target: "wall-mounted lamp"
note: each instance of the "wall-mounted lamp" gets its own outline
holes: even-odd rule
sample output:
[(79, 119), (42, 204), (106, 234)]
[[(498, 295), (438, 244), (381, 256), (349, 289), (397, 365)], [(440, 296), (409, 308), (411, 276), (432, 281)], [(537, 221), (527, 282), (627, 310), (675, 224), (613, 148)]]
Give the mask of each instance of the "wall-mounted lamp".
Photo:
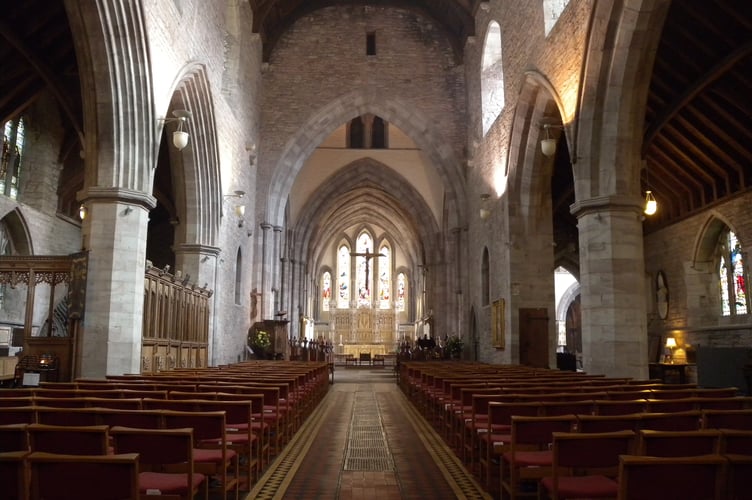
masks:
[(236, 190), (232, 193), (234, 194), (227, 194), (223, 195), (224, 198), (228, 198), (237, 197), (239, 198), (245, 195), (245, 192), (241, 190)]
[(653, 195), (651, 190), (646, 190), (646, 196), (645, 200), (644, 213), (647, 215), (652, 215), (656, 213), (657, 209), (657, 202)]
[(246, 151), (249, 152), (249, 162), (251, 166), (255, 165), (257, 157), (256, 149), (256, 145), (255, 143), (251, 145), (246, 147)]
[(490, 198), (490, 194), (483, 194), (480, 196), (481, 200), (481, 205), (479, 215), (482, 220), (486, 220), (491, 215), (491, 211), (487, 206), (488, 201)]
[(557, 142), (555, 138), (551, 138), (549, 129), (553, 127), (559, 128), (553, 125), (548, 124), (544, 124), (543, 127), (545, 131), (545, 138), (541, 140), (541, 151), (545, 156), (550, 157), (554, 155), (556, 151)]
[(183, 150), (187, 145), (189, 141), (189, 133), (184, 128), (186, 121), (193, 116), (189, 110), (174, 110), (172, 113), (174, 117), (172, 118), (162, 118), (161, 120), (165, 123), (171, 123), (175, 122), (178, 124), (178, 128), (172, 133), (172, 139), (174, 147), (179, 150)]
[(83, 221), (86, 217), (88, 213), (88, 210), (86, 206), (82, 203), (79, 207), (79, 218)]

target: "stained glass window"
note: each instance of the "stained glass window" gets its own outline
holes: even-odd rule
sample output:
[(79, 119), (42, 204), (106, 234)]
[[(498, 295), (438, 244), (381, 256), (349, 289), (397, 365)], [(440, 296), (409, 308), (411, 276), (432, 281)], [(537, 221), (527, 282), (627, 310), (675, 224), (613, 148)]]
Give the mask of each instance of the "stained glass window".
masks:
[(722, 249), (719, 270), (719, 281), (722, 315), (726, 316), (733, 315), (748, 314), (746, 286), (746, 275), (744, 267), (742, 247), (741, 243), (732, 231), (727, 231), (722, 238), (721, 245)]
[(2, 150), (2, 155), (0, 158), (0, 193), (17, 200), (18, 192), (18, 188), (22, 157), (24, 145), (25, 131), (23, 117), (16, 120), (10, 120), (5, 123)]
[(373, 288), (372, 265), (371, 260), (366, 258), (365, 254), (371, 254), (373, 248), (371, 236), (364, 231), (358, 238), (356, 246), (356, 253), (361, 254), (356, 257), (356, 287), (358, 291), (358, 299), (357, 303), (358, 307), (371, 307), (371, 289)]
[(379, 275), (379, 309), (389, 309), (391, 306), (391, 256), (389, 247), (385, 245), (381, 247), (378, 265)]
[(330, 302), (331, 298), (331, 275), (328, 271), (323, 273), (321, 288), (322, 291), (321, 296), (322, 311), (326, 312), (329, 311)]
[(402, 312), (405, 311), (406, 301), (407, 296), (406, 283), (406, 275), (403, 273), (399, 273), (397, 276), (397, 291), (396, 298), (395, 307), (398, 312)]
[(337, 271), (338, 275), (338, 289), (337, 308), (344, 309), (349, 308), (350, 292), (349, 284), (350, 276), (350, 251), (348, 247), (343, 244), (338, 251), (338, 267)]

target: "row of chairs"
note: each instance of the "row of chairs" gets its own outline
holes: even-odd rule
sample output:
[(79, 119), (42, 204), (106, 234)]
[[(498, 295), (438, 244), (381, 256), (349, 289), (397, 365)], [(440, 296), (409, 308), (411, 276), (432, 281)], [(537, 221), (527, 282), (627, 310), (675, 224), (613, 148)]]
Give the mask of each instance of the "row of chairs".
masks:
[[(33, 424), (15, 424), (0, 426), (0, 453), (16, 453), (21, 452), (66, 455), (104, 456), (113, 454), (138, 453), (141, 472), (139, 482), (142, 493), (180, 493), (186, 498), (191, 498), (195, 492), (187, 487), (202, 478), (206, 479), (204, 486), (206, 498), (210, 491), (226, 500), (228, 493), (237, 500), (241, 477), (239, 466), (241, 458), (248, 459), (247, 444), (241, 436), (228, 431), (223, 412), (162, 412), (160, 418), (162, 427), (138, 428), (102, 425), (81, 426)], [(174, 471), (179, 472), (177, 476), (165, 474)], [(209, 489), (209, 477), (213, 485)]]
[[(633, 483), (634, 478), (658, 472), (644, 466), (656, 457), (675, 459), (674, 466), (690, 457), (712, 457), (713, 465), (693, 476), (698, 479), (693, 490), (673, 491), (671, 498), (734, 498), (743, 490), (725, 489), (727, 472), (737, 473), (736, 464), (747, 468), (752, 461), (752, 431), (730, 430), (664, 431), (642, 430), (638, 432), (627, 430), (602, 433), (573, 432), (576, 420), (574, 416), (552, 417), (514, 417), (507, 449), (500, 456), (500, 483), (504, 498), (534, 497), (555, 499), (564, 498), (593, 499), (620, 497), (618, 498), (667, 498), (665, 493), (646, 495), (640, 481)], [(684, 473), (672, 477), (681, 477), (684, 481)], [(630, 456), (626, 463), (621, 459)]]

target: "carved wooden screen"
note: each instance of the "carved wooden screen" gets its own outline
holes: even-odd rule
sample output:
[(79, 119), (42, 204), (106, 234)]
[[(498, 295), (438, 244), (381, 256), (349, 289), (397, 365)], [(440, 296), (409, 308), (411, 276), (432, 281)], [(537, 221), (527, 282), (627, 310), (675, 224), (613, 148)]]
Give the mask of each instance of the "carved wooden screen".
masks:
[(208, 360), (209, 312), (209, 300), (213, 292), (207, 289), (198, 287), (182, 277), (179, 271), (176, 275), (148, 266), (145, 275), (145, 287), (143, 325), (142, 372), (151, 372), (182, 368), (206, 367)]

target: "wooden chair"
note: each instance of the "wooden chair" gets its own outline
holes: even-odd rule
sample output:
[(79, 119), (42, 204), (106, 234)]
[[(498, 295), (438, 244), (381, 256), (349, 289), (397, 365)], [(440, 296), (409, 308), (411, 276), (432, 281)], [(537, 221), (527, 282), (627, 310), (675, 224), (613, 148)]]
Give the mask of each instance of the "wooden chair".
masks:
[(24, 406), (22, 407), (3, 407), (0, 411), (0, 425), (15, 424), (23, 423), (28, 424), (33, 423), (37, 421), (37, 407), (33, 406)]
[(619, 467), (619, 487), (618, 500), (630, 500), (705, 499), (720, 500), (724, 499), (724, 489), (726, 478), (727, 459), (720, 455), (708, 455), (696, 457), (657, 457), (621, 455)]
[(721, 429), (721, 449), (720, 453), (725, 454), (752, 455), (752, 431), (747, 430), (727, 429)]
[[(529, 402), (493, 402), (488, 403), (488, 418), (486, 423), (487, 427), (485, 432), (479, 433), (479, 448), (480, 478), (485, 484), (487, 490), (492, 491), (494, 476), (499, 474), (493, 472), (498, 470), (498, 462), (503, 452), (507, 451), (511, 440), (511, 419), (513, 415), (520, 416), (539, 416), (540, 404)], [(495, 487), (499, 484), (497, 480)]]
[(613, 432), (627, 430), (636, 432), (640, 429), (641, 416), (640, 412), (635, 414), (613, 415), (577, 415), (577, 431), (583, 433), (596, 433)]
[(632, 400), (594, 400), (594, 415), (624, 415), (645, 412), (647, 407), (647, 400), (643, 399), (636, 399)]
[(138, 454), (134, 453), (115, 455), (71, 455), (34, 452), (28, 456), (30, 475), (30, 500), (68, 500), (74, 498), (78, 500), (140, 500), (138, 485), (139, 471)]
[(553, 433), (553, 467), (551, 476), (544, 477), (541, 481), (541, 489), (553, 500), (563, 498), (592, 499), (612, 498), (618, 494), (618, 477), (619, 455), (634, 453), (636, 446), (636, 433), (629, 430), (605, 433)]
[(573, 415), (551, 417), (534, 417), (512, 416), (511, 421), (511, 438), (508, 451), (502, 452), (500, 464), (500, 481), (502, 497), (514, 500), (520, 497), (534, 497), (538, 495), (539, 481), (542, 477), (551, 476), (553, 464), (553, 454), (551, 447), (554, 432), (572, 432), (577, 418)]
[(30, 424), (27, 428), (31, 452), (41, 452), (74, 455), (104, 455), (109, 453), (109, 427), (105, 425), (83, 426), (60, 426), (41, 424)]
[(208, 500), (208, 482), (205, 475), (195, 471), (193, 452), (193, 432), (191, 428), (177, 429), (142, 429), (119, 427), (110, 428), (116, 453), (138, 453), (140, 470), (138, 480), (140, 494), (166, 498), (179, 498), (183, 500), (192, 500), (199, 491), (203, 491), (202, 497)]
[(661, 430), (698, 430), (701, 426), (701, 420), (702, 414), (698, 411), (685, 411), (687, 412), (665, 413), (645, 413), (641, 414), (640, 429)]
[(7, 424), (5, 425), (0, 425), (0, 452), (28, 451), (29, 449), (27, 428), (29, 424)]
[(117, 426), (122, 427), (157, 429), (163, 427), (163, 422), (161, 410), (135, 410), (108, 408), (93, 408), (89, 410), (96, 416), (99, 423), (113, 427)]
[(696, 399), (692, 397), (685, 398), (647, 399), (647, 411), (654, 413), (670, 413), (692, 411), (696, 410)]
[(209, 494), (219, 494), (223, 500), (227, 500), (228, 492), (237, 500), (239, 493), (239, 480), (238, 453), (229, 447), (228, 442), (225, 415), (225, 411), (197, 412), (181, 412), (167, 410), (163, 412), (164, 425), (166, 429), (192, 428), (194, 441), (193, 457), (196, 471), (206, 475), (209, 479)]
[(37, 408), (37, 423), (49, 425), (72, 426), (86, 426), (99, 425), (100, 423), (95, 411), (91, 408), (79, 407), (72, 407), (68, 408), (64, 407), (59, 408), (55, 407), (45, 407), (41, 406)]
[(716, 454), (720, 454), (721, 432), (717, 430), (669, 431), (639, 430), (638, 455), (665, 457), (684, 457)]
[(11, 451), (7, 452), (0, 452), (0, 492), (3, 498), (18, 500), (27, 500), (29, 487), (26, 460), (29, 454), (29, 451)]
[(728, 462), (726, 499), (731, 500), (745, 500), (750, 498), (750, 479), (752, 476), (752, 457), (748, 454), (728, 454), (724, 455)]
[(702, 410), (702, 427), (710, 429), (712, 428), (719, 429), (741, 429), (752, 430), (752, 409), (745, 410)]

